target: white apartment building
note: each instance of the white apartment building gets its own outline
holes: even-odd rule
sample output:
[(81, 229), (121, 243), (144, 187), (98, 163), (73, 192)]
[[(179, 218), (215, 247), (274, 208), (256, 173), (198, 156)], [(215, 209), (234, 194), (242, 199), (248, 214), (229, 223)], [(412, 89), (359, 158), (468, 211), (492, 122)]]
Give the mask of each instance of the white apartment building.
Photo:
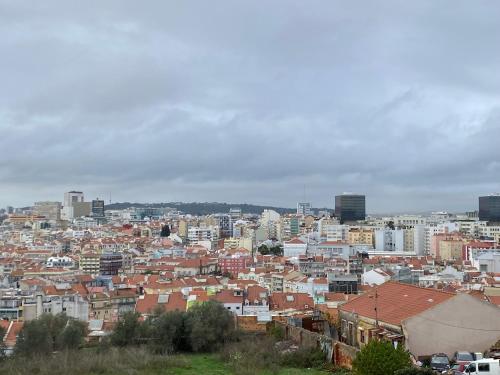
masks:
[(397, 229), (393, 230), (389, 229), (383, 229), (381, 230), (375, 230), (375, 250), (378, 252), (404, 252), (405, 238), (405, 231), (401, 229)]
[(307, 248), (307, 243), (297, 238), (296, 238), (289, 241), (284, 242), (284, 256), (287, 257), (298, 257), (299, 255), (303, 255), (306, 254)]
[(325, 226), (326, 241), (347, 241), (348, 237), (349, 227), (348, 225), (333, 224), (329, 224)]
[(193, 226), (188, 228), (188, 242), (191, 244), (196, 244), (200, 241), (217, 241), (219, 237), (219, 230), (218, 226), (205, 226), (207, 227), (201, 226), (197, 227)]

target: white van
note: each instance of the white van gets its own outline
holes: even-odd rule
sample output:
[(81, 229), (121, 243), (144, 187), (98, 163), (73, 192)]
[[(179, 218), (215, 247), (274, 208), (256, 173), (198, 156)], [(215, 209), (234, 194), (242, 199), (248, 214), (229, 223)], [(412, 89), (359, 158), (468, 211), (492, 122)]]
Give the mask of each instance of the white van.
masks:
[(464, 371), (465, 374), (470, 375), (474, 374), (475, 375), (500, 375), (500, 361), (493, 359), (487, 358), (471, 362), (467, 365)]

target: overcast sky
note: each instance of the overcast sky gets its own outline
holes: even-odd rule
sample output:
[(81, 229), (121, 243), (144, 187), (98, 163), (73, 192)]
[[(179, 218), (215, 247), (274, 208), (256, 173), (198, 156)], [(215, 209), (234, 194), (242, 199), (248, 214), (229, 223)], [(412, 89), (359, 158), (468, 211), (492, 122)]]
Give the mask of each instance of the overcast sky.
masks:
[(393, 212), (439, 210), (461, 211), (477, 208), (477, 195), (500, 191), (500, 3), (495, 1), (290, 1), (79, 1), (37, 1), (25, 2), (0, 0), (0, 205), (29, 205), (38, 200), (62, 200), (64, 191), (81, 188), (89, 198), (112, 196), (113, 201), (220, 201), (292, 206), (305, 198), (317, 206), (333, 207), (333, 195), (346, 191), (366, 193), (368, 212)]

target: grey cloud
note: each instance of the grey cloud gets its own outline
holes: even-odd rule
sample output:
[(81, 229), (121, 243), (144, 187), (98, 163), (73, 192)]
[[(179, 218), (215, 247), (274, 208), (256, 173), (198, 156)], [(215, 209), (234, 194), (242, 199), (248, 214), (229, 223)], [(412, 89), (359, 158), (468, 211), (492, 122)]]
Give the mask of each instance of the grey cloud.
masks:
[(465, 1), (423, 1), (407, 3), (389, 0), (380, 2), (277, 1), (270, 3), (164, 1), (145, 4), (129, 1), (89, 2), (84, 5), (50, 2), (26, 4), (0, 0), (0, 76), (3, 88), (0, 92), (0, 204), (24, 205), (39, 199), (61, 199), (64, 189), (81, 188), (91, 196), (113, 193), (113, 199), (138, 201), (195, 200), (247, 202), (292, 206), (301, 198), (304, 184), (314, 206), (332, 206), (333, 194), (344, 191), (366, 192), (370, 211), (462, 210), (475, 208), (477, 195), (498, 190), (499, 81), (496, 69), (499, 64), (500, 6), (492, 3), (475, 4)]

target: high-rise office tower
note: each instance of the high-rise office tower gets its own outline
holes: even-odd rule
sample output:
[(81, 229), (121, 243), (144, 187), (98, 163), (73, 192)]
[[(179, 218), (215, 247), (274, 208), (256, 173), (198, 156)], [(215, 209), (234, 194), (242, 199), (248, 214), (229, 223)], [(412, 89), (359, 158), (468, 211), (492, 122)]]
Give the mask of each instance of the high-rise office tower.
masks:
[(341, 195), (337, 195), (335, 198), (335, 216), (339, 219), (341, 223), (361, 220), (365, 220), (366, 216), (365, 200), (365, 196), (357, 194), (349, 193), (344, 193)]
[(91, 213), (93, 217), (100, 218), (104, 218), (105, 215), (104, 200), (99, 200), (99, 198), (92, 200), (92, 206)]
[(500, 222), (500, 194), (491, 194), (491, 195), (479, 197), (479, 220), (483, 221), (496, 222)]

